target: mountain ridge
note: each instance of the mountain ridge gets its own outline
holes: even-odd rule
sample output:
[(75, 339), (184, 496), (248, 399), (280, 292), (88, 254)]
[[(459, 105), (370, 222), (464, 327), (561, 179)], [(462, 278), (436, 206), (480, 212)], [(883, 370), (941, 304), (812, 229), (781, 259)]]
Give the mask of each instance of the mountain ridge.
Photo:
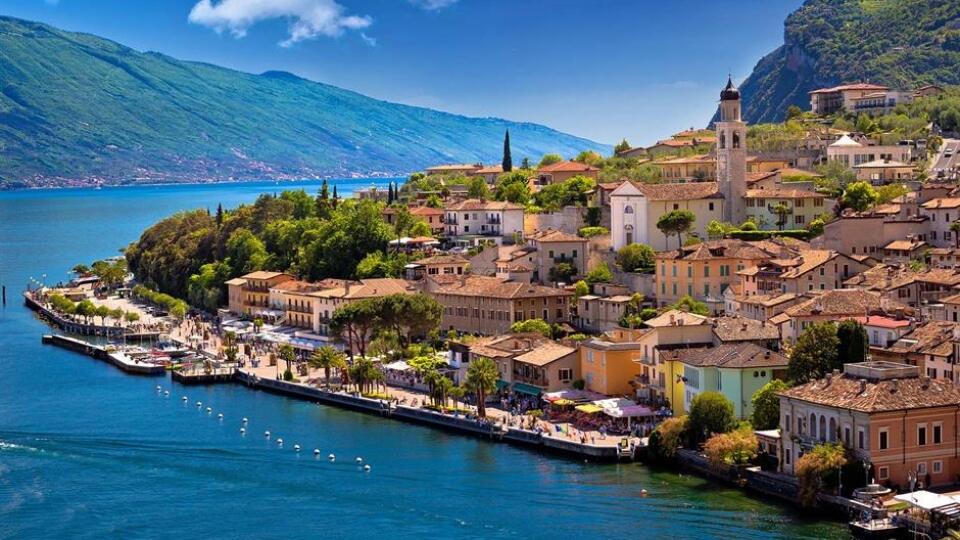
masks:
[(588, 149), (610, 152), (610, 146), (563, 133), (535, 123), (472, 117), (386, 101), (279, 70), (253, 74), (202, 62), (184, 61), (156, 51), (141, 52), (114, 41), (86, 33), (64, 31), (45, 24), (0, 15), (0, 187), (50, 186), (97, 182), (114, 183), (305, 178), (402, 174), (441, 162), (500, 162), (504, 130), (510, 129), (514, 156), (536, 159), (549, 151), (569, 155)]

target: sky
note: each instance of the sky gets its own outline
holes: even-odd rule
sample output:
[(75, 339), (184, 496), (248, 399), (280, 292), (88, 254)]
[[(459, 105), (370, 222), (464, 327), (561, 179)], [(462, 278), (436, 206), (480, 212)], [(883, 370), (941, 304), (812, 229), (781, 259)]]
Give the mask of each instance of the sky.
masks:
[(89, 32), (143, 51), (157, 51), (181, 59), (207, 62), (252, 73), (278, 69), (381, 99), (468, 115), (534, 122), (604, 143), (615, 143), (625, 138), (635, 146), (650, 144), (683, 129), (707, 124), (729, 72), (740, 83), (762, 56), (782, 44), (784, 18), (801, 4), (801, 0), (124, 0), (2, 0), (0, 14), (40, 21), (68, 30)]

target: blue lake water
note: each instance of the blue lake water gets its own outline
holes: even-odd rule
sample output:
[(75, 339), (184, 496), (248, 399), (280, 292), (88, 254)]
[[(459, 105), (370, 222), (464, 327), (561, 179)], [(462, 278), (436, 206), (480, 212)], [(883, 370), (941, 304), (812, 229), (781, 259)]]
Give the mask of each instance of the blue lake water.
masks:
[[(259, 183), (0, 192), (0, 280), (8, 289), (8, 305), (0, 311), (0, 539), (65, 538), (289, 538), (302, 537), (359, 538), (377, 537), (484, 538), (846, 538), (845, 527), (837, 523), (810, 521), (785, 508), (694, 477), (651, 470), (639, 464), (594, 465), (538, 454), (530, 451), (226, 385), (185, 389), (165, 379), (131, 377), (104, 363), (39, 343), (45, 328), (18, 300), (29, 278), (61, 281), (74, 264), (113, 255), (157, 219), (181, 209), (234, 207), (261, 194), (297, 186), (316, 193), (319, 183)], [(343, 196), (371, 181), (340, 181), (337, 188)], [(336, 463), (312, 459), (312, 448), (337, 455)], [(262, 437), (264, 429), (285, 440), (284, 449)], [(362, 455), (373, 471), (363, 474), (352, 461)], [(241, 417), (250, 418), (247, 436), (239, 435)], [(194, 406), (196, 400), (214, 408), (212, 416)], [(172, 391), (169, 398), (155, 392), (157, 383)], [(299, 456), (293, 452), (293, 443), (305, 448)]]

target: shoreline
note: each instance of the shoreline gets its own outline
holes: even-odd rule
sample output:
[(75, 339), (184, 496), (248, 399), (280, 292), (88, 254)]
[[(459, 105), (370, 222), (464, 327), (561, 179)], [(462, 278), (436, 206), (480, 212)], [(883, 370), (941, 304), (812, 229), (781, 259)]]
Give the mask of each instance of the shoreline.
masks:
[(203, 186), (226, 185), (238, 185), (258, 183), (269, 183), (273, 182), (283, 184), (322, 182), (322, 181), (351, 182), (394, 180), (406, 178), (409, 174), (405, 175), (393, 175), (350, 177), (326, 176), (317, 178), (275, 179), (266, 178), (239, 180), (184, 181), (136, 183), (111, 183), (74, 186), (69, 185), (53, 186), (5, 187), (0, 187), (0, 192), (26, 192), (80, 190), (94, 190), (108, 188), (112, 189), (117, 188), (157, 187), (180, 186)]

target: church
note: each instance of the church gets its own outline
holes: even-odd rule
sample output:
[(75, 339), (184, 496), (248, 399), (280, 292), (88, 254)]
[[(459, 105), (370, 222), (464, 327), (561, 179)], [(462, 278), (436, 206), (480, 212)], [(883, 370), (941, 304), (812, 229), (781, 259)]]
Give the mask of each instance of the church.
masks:
[(627, 180), (611, 192), (610, 198), (612, 247), (617, 250), (632, 243), (648, 244), (656, 251), (678, 248), (677, 237), (668, 238), (655, 226), (661, 216), (674, 210), (689, 210), (697, 217), (690, 232), (706, 239), (706, 228), (711, 220), (737, 224), (746, 220), (745, 201), (747, 179), (746, 125), (741, 118), (741, 97), (739, 91), (728, 78), (727, 86), (720, 93), (719, 120), (716, 124), (717, 140), (716, 152), (717, 180), (712, 182), (646, 184)]

